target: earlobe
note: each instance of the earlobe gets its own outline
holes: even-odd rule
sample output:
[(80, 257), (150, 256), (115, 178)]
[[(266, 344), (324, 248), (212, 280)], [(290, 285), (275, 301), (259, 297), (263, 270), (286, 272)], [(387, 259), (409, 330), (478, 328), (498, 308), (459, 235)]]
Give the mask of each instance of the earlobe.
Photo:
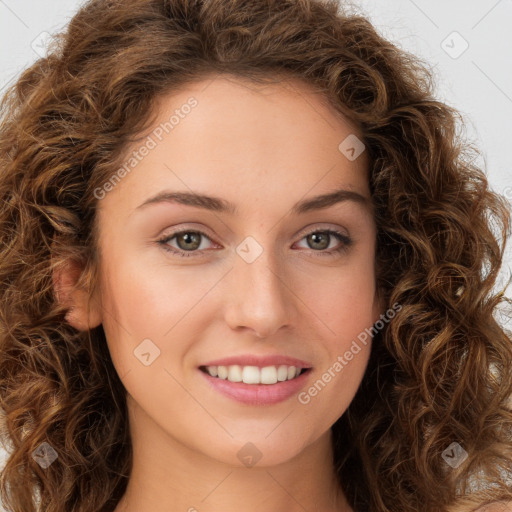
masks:
[(86, 331), (98, 326), (102, 323), (101, 306), (96, 299), (90, 296), (88, 290), (82, 289), (76, 286), (82, 270), (76, 261), (68, 260), (63, 266), (54, 269), (52, 276), (55, 298), (60, 305), (70, 308), (65, 317), (67, 322), (72, 326), (81, 331)]

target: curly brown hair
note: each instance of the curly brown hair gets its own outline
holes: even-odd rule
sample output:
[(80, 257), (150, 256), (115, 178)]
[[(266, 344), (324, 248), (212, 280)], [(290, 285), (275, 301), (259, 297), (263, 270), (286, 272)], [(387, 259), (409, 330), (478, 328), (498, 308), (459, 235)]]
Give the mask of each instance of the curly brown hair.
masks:
[[(57, 302), (51, 277), (72, 259), (84, 268), (77, 285), (88, 291), (96, 288), (98, 258), (95, 191), (121, 164), (124, 148), (151, 123), (150, 112), (155, 99), (210, 74), (225, 73), (262, 82), (278, 75), (299, 78), (322, 91), (328, 104), (359, 125), (370, 159), (370, 185), (377, 227), (376, 281), (388, 304), (399, 303), (403, 308), (373, 336), (373, 348), (365, 376), (351, 405), (332, 427), (337, 476), (353, 509), (375, 512), (459, 511), (497, 500), (512, 500), (512, 482), (506, 478), (512, 466), (512, 338), (493, 314), (510, 300), (494, 289), (510, 230), (510, 202), (490, 189), (485, 173), (473, 164), (477, 150), (457, 134), (459, 112), (434, 98), (432, 72), (425, 63), (381, 37), (366, 17), (332, 0), (95, 0), (86, 3), (54, 41), (50, 52), (26, 70), (2, 98), (0, 128), (0, 404), (3, 416), (1, 435), (9, 456), (0, 477), (3, 505), (10, 511), (82, 512), (113, 511), (125, 491), (130, 472), (132, 456), (124, 388), (110, 358), (102, 326), (80, 333), (64, 320), (68, 310)], [(446, 465), (441, 453), (455, 441), (469, 454), (457, 469)], [(55, 451), (59, 458), (45, 469), (32, 456), (43, 446)]]

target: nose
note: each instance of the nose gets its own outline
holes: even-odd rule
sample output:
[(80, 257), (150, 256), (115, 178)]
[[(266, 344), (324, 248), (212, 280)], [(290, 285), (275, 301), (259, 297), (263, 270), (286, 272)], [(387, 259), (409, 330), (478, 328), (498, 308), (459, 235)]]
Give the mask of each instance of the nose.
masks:
[(280, 329), (290, 327), (293, 321), (294, 301), (290, 283), (286, 283), (286, 278), (280, 274), (278, 266), (270, 251), (264, 250), (257, 259), (249, 263), (239, 256), (235, 255), (233, 268), (225, 284), (228, 301), (225, 311), (225, 320), (232, 330), (251, 330), (258, 338), (266, 338), (271, 336)]

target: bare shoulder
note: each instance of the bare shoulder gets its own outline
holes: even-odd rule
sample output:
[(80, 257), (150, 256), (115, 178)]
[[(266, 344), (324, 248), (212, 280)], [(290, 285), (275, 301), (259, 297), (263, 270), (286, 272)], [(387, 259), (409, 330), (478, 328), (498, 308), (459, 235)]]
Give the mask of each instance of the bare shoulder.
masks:
[(485, 505), (478, 508), (473, 511), (475, 512), (512, 512), (512, 501), (506, 502), (496, 502)]

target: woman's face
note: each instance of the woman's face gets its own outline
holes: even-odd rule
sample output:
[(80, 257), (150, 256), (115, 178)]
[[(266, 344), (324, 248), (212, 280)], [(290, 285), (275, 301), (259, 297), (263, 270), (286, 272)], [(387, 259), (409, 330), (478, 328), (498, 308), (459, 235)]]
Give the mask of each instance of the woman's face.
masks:
[[(385, 308), (376, 297), (374, 266), (376, 230), (370, 206), (366, 152), (356, 142), (354, 128), (332, 112), (308, 86), (296, 81), (263, 87), (223, 76), (190, 85), (181, 92), (159, 99), (158, 119), (149, 132), (127, 152), (127, 167), (96, 193), (99, 199), (100, 286), (97, 300), (112, 359), (127, 391), (128, 406), (165, 433), (170, 441), (226, 463), (242, 465), (245, 446), (248, 455), (262, 456), (259, 465), (276, 464), (290, 459), (325, 434), (348, 407), (362, 379), (369, 356), (370, 342), (348, 360), (345, 356), (361, 332), (371, 327)], [(312, 199), (343, 189), (366, 198), (366, 202), (338, 195), (338, 201)], [(294, 380), (280, 380), (298, 373), (290, 367), (310, 368)]]

